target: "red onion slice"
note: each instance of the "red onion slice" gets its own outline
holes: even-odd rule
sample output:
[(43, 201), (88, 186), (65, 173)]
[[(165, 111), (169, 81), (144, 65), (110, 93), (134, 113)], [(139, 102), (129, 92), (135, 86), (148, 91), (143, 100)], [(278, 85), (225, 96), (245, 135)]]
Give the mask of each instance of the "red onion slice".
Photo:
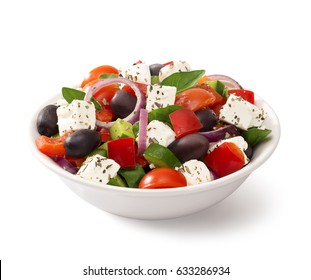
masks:
[(76, 174), (78, 170), (78, 168), (71, 164), (69, 161), (62, 157), (57, 157), (53, 158), (56, 163), (62, 168), (67, 171), (73, 174)]
[(216, 174), (215, 172), (210, 169), (209, 172), (210, 170), (211, 179), (212, 181), (218, 179), (219, 178)]
[(146, 109), (142, 108), (141, 110), (140, 108), (139, 124), (139, 128), (138, 141), (137, 146), (138, 144), (138, 155), (142, 155), (145, 150), (146, 150), (147, 140), (147, 134), (148, 116), (148, 112)]
[(217, 142), (224, 139), (231, 137), (240, 135), (240, 131), (239, 130), (236, 126), (232, 125), (228, 125), (212, 131), (202, 132), (197, 132), (200, 134), (206, 137), (210, 143), (213, 142)]
[(208, 79), (211, 80), (218, 80), (223, 83), (229, 88), (227, 89), (243, 89), (241, 85), (236, 81), (230, 77), (223, 75), (216, 74), (214, 75), (208, 75)]
[[(134, 109), (132, 113), (127, 116), (124, 120), (129, 122), (133, 124), (134, 123), (139, 120), (139, 109), (145, 107), (145, 97), (143, 94), (134, 82), (128, 79), (119, 77), (121, 78), (109, 78), (97, 81), (93, 85), (86, 89), (86, 94), (84, 100), (86, 101), (90, 101), (94, 94), (102, 88), (109, 85), (122, 83), (120, 84), (126, 84), (130, 86), (134, 91), (137, 98), (137, 101)], [(96, 124), (100, 127), (104, 127), (109, 129), (114, 123), (115, 122), (103, 122), (96, 120)]]

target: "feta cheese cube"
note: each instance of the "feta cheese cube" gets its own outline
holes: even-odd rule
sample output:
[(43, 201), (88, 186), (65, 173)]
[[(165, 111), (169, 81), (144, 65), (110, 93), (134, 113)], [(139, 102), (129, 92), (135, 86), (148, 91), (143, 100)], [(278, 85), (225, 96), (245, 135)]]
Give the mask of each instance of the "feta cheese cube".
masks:
[(162, 108), (166, 107), (175, 103), (176, 93), (177, 90), (176, 87), (170, 86), (153, 85), (149, 85), (148, 87), (147, 85), (147, 90), (146, 109), (149, 111), (160, 108)]
[(82, 178), (105, 184), (107, 184), (111, 178), (115, 177), (120, 168), (120, 165), (113, 160), (107, 158), (97, 154), (87, 158), (83, 163), (76, 175), (81, 177)]
[(96, 119), (95, 107), (93, 103), (81, 100), (73, 100), (70, 104), (61, 106), (57, 108), (57, 112), (59, 132), (61, 136), (67, 132), (72, 130), (87, 129), (95, 129)]
[(147, 146), (148, 146), (152, 143), (157, 143), (161, 145), (166, 147), (174, 141), (176, 137), (175, 133), (169, 126), (162, 122), (157, 120), (152, 120), (147, 126)]
[(266, 111), (264, 111), (261, 107), (259, 110), (259, 108), (255, 106), (257, 109), (253, 115), (249, 128), (252, 127), (258, 127), (258, 128), (262, 127), (263, 123), (267, 116), (268, 115)]
[(187, 185), (192, 185), (204, 183), (211, 181), (212, 181), (211, 173), (210, 172), (206, 165), (201, 161), (196, 160), (195, 158), (184, 163), (178, 170), (180, 172), (184, 175), (187, 181)]
[(150, 84), (151, 82), (151, 76), (150, 72), (149, 65), (148, 65), (144, 63), (140, 63), (138, 64), (132, 65), (132, 66), (125, 69), (122, 69), (120, 72), (121, 76), (122, 76), (135, 82), (146, 84)]
[(260, 109), (254, 105), (240, 97), (234, 95), (230, 95), (227, 100), (225, 104), (220, 111), (219, 119), (224, 122), (232, 124), (243, 130), (246, 130), (251, 127), (257, 127), (261, 126), (267, 115), (267, 113), (262, 109)]
[(161, 82), (166, 78), (171, 75), (177, 72), (184, 72), (191, 71), (191, 67), (190, 66), (186, 61), (176, 61), (171, 64), (167, 65), (160, 69), (159, 76), (159, 81)]
[(222, 144), (226, 142), (228, 142), (236, 144), (243, 153), (244, 157), (244, 162), (246, 165), (249, 161), (248, 157), (246, 156), (245, 151), (248, 147), (248, 143), (246, 142), (242, 136), (236, 136), (231, 138), (230, 138), (218, 141), (219, 142), (214, 143), (210, 143), (209, 150), (208, 148), (208, 153), (212, 153), (211, 152)]

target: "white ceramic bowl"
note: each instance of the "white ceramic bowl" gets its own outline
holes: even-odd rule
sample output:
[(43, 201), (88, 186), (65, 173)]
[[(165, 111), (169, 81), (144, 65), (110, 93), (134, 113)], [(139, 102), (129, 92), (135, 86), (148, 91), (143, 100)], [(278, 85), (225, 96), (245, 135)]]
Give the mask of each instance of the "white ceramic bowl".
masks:
[(224, 199), (234, 192), (246, 179), (249, 175), (265, 162), (272, 154), (276, 148), (280, 137), (280, 126), (278, 118), (272, 108), (263, 100), (257, 97), (256, 104), (258, 107), (263, 108), (268, 112), (268, 117), (265, 123), (266, 127), (271, 129), (272, 133), (261, 143), (256, 148), (251, 162), (246, 166), (237, 172), (211, 182), (189, 187), (185, 187), (168, 189), (140, 189), (124, 188), (101, 184), (86, 180), (73, 175), (59, 167), (53, 160), (38, 151), (35, 145), (35, 140), (39, 135), (36, 128), (36, 120), (38, 112), (46, 105), (60, 98), (60, 94), (41, 106), (33, 116), (30, 128), (30, 143), (33, 153), (47, 168), (56, 173), (71, 190), (83, 199), (95, 206), (105, 211), (118, 215), (132, 218), (143, 219), (165, 219), (178, 217), (194, 213), (203, 210), (216, 204)]

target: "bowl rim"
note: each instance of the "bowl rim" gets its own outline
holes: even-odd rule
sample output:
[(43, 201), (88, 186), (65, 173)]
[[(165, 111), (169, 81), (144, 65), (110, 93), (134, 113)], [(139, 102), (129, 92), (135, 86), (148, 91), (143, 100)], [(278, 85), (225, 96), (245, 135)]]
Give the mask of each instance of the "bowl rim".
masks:
[[(255, 103), (260, 103), (267, 111), (269, 120), (271, 124), (268, 128), (273, 129), (270, 134), (263, 142), (257, 145), (264, 146), (263, 152), (258, 155), (240, 170), (226, 176), (210, 182), (195, 185), (176, 188), (150, 189), (126, 188), (103, 184), (81, 178), (61, 168), (50, 158), (39, 151), (35, 144), (35, 138), (39, 136), (36, 127), (36, 123), (37, 115), (44, 106), (55, 103), (56, 100), (61, 98), (61, 94), (57, 94), (42, 104), (36, 112), (32, 116), (30, 121), (28, 138), (30, 149), (35, 157), (49, 169), (63, 178), (69, 180), (76, 182), (78, 184), (82, 184), (86, 187), (93, 188), (100, 190), (113, 191), (120, 194), (127, 195), (134, 195), (149, 196), (150, 194), (154, 196), (185, 195), (214, 189), (224, 187), (228, 184), (248, 176), (265, 162), (273, 153), (278, 145), (281, 134), (281, 128), (279, 120), (275, 112), (267, 102), (258, 95), (255, 96)], [(269, 145), (265, 145), (265, 143), (269, 143)]]

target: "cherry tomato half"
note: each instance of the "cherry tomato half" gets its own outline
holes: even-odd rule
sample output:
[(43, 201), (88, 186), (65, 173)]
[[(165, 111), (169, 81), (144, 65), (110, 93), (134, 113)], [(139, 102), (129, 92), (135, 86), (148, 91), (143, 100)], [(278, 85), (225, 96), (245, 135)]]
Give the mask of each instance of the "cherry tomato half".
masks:
[[(95, 93), (93, 97), (99, 102), (102, 107), (102, 109), (100, 110), (96, 110), (96, 119), (103, 122), (108, 122), (112, 121), (113, 117), (113, 114), (110, 108), (110, 102), (115, 93), (119, 88), (117, 84), (112, 84), (114, 85), (109, 85), (102, 88)], [(89, 86), (90, 87), (96, 82), (100, 80), (98, 79), (97, 79), (87, 83), (83, 89), (85, 92)]]
[(109, 65), (103, 65), (95, 68), (90, 71), (81, 84), (81, 88), (82, 88), (91, 81), (99, 79), (100, 75), (105, 74), (118, 74), (119, 70), (114, 67)]
[(101, 141), (104, 142), (110, 141), (112, 139), (110, 134), (109, 130), (103, 127), (98, 131), (101, 137)]
[(205, 82), (209, 80), (208, 76), (207, 75), (204, 75), (198, 80), (197, 84), (200, 85), (204, 84)]
[(73, 131), (69, 131), (64, 134), (64, 135), (57, 137), (49, 137), (42, 135), (38, 137), (35, 141), (37, 147), (39, 151), (48, 156), (53, 157), (64, 157), (65, 155), (65, 151), (64, 142), (66, 139)]
[(203, 84), (196, 87), (201, 88), (207, 90), (210, 94), (214, 95), (215, 99), (215, 101), (211, 104), (209, 106), (210, 108), (216, 105), (220, 104), (224, 104), (226, 103), (226, 99), (223, 97), (215, 90), (210, 86), (207, 84)]
[(62, 157), (65, 155), (65, 151), (64, 142), (66, 138), (71, 132), (69, 132), (60, 137), (55, 138), (49, 137), (42, 135), (38, 137), (35, 141), (37, 147), (39, 151), (48, 156), (53, 157)]
[(194, 112), (198, 110), (214, 104), (216, 99), (214, 95), (211, 92), (201, 88), (192, 88), (179, 93), (176, 97), (175, 104), (183, 106), (185, 108), (190, 110)]
[[(142, 93), (146, 96), (147, 92), (147, 84), (144, 84), (135, 82), (135, 83)], [(133, 89), (128, 85), (124, 85), (122, 88), (122, 90), (124, 90), (128, 92), (134, 96), (135, 96), (135, 93)]]
[(103, 106), (103, 109), (99, 110), (96, 110), (96, 118), (98, 121), (105, 122), (111, 122), (113, 118), (113, 113), (109, 106)]
[(76, 158), (78, 157), (73, 157), (66, 155), (63, 157), (73, 165), (78, 168), (80, 168), (85, 160), (86, 158), (87, 157), (82, 157)]
[[(108, 105), (110, 102), (116, 91), (120, 89), (119, 88), (117, 84), (113, 84), (104, 87), (100, 89), (95, 93), (93, 97), (102, 105)], [(95, 79), (97, 80), (94, 80), (85, 85), (85, 86), (83, 89), (83, 91), (85, 91), (95, 83), (98, 81), (100, 81), (100, 79)]]
[(152, 170), (146, 174), (144, 176), (141, 180), (139, 184), (138, 188), (150, 189), (163, 188), (172, 188), (186, 186), (187, 182), (185, 176), (181, 173), (173, 169), (165, 167), (161, 167)]

